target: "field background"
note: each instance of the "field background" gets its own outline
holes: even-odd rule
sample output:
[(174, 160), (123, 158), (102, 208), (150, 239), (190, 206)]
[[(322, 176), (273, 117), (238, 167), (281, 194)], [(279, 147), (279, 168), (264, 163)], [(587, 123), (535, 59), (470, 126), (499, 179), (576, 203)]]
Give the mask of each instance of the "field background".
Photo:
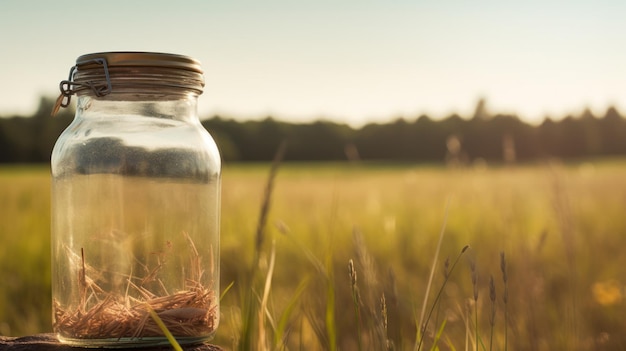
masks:
[[(410, 164), (288, 163), (280, 166), (275, 180), (261, 248), (255, 249), (256, 233), (270, 164), (226, 164), (223, 175), (221, 254), (222, 289), (232, 284), (222, 300), (222, 321), (214, 342), (228, 348), (241, 347), (242, 329), (247, 320), (242, 310), (247, 290), (262, 295), (262, 286), (250, 280), (251, 270), (267, 277), (274, 246), (276, 252), (265, 325), (250, 333), (254, 338), (267, 337), (269, 345), (286, 345), (286, 349), (377, 349), (378, 328), (385, 315), (388, 325), (383, 337), (398, 350), (413, 350), (422, 306), (441, 228), (446, 225), (429, 299), (429, 308), (444, 280), (444, 261), (459, 258), (426, 331), (424, 347), (429, 350), (443, 324), (439, 349), (474, 349), (477, 334), (479, 349), (512, 350), (626, 350), (626, 314), (623, 297), (626, 274), (626, 162), (617, 159), (566, 164), (548, 162), (522, 166), (449, 168)], [(44, 166), (5, 166), (0, 169), (0, 335), (23, 335), (50, 331), (49, 170)], [(360, 316), (357, 321), (348, 264), (352, 258), (356, 266)], [(501, 253), (505, 253), (508, 278), (507, 323), (505, 319), (504, 286), (501, 270)], [(491, 327), (490, 275), (494, 277), (496, 316)], [(471, 266), (475, 267), (478, 298), (475, 306)], [(382, 313), (380, 298), (385, 295), (386, 314)], [(466, 244), (471, 247), (460, 255)]]

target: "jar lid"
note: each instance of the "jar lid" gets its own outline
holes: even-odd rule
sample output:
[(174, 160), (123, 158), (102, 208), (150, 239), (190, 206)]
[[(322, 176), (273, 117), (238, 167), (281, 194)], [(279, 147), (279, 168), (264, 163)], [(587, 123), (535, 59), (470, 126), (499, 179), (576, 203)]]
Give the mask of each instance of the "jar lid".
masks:
[(72, 95), (76, 93), (89, 92), (98, 97), (103, 97), (114, 92), (122, 92), (129, 89), (142, 89), (147, 92), (156, 89), (169, 88), (193, 91), (197, 94), (201, 94), (204, 86), (203, 72), (200, 61), (188, 56), (176, 54), (152, 52), (120, 52), (101, 52), (82, 55), (77, 58), (76, 63), (71, 69), (68, 79), (61, 81), (60, 86), (61, 94), (58, 99), (53, 110), (53, 116), (59, 108), (68, 106)]
[(98, 59), (104, 59), (109, 67), (150, 67), (173, 68), (183, 69), (203, 74), (203, 72), (200, 61), (188, 56), (176, 54), (152, 52), (123, 52), (108, 52), (92, 53), (79, 56), (76, 61), (76, 65), (80, 67), (94, 62)]

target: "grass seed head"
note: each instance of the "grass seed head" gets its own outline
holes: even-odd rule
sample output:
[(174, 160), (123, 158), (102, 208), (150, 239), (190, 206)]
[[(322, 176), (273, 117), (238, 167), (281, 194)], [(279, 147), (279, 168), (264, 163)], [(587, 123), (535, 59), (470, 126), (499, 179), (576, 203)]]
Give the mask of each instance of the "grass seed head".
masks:
[(356, 270), (354, 266), (354, 263), (352, 259), (350, 259), (348, 265), (348, 271), (351, 282), (351, 285), (353, 289), (356, 287), (357, 283), (357, 275)]
[(490, 299), (492, 303), (491, 306), (491, 313), (489, 317), (490, 324), (492, 327), (495, 325), (496, 309), (496, 293), (495, 284), (494, 282), (493, 275), (490, 275), (489, 287), (490, 293)]
[(496, 298), (496, 290), (493, 275), (491, 275), (490, 278), (489, 286), (490, 292), (490, 300), (493, 302), (495, 302)]
[(477, 301), (478, 299), (478, 278), (476, 268), (476, 264), (474, 260), (470, 261), (471, 276), (473, 288), (474, 300)]
[(381, 313), (383, 326), (385, 333), (387, 332), (388, 324), (388, 314), (386, 300), (384, 292), (381, 296), (380, 302), (381, 308)]
[(508, 278), (507, 275), (506, 262), (505, 253), (502, 251), (500, 254), (500, 267), (501, 269), (503, 282), (506, 283)]

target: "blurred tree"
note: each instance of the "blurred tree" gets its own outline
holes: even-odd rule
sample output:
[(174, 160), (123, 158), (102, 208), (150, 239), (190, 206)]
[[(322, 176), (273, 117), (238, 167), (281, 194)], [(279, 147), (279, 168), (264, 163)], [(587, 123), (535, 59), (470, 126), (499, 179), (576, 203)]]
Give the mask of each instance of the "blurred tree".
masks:
[(538, 142), (539, 156), (545, 158), (556, 157), (560, 157), (562, 153), (560, 149), (560, 144), (562, 139), (561, 132), (556, 122), (549, 117), (546, 117), (542, 123), (537, 129), (536, 133)]
[(33, 139), (33, 162), (50, 162), (51, 152), (58, 137), (73, 119), (74, 111), (65, 109), (59, 111), (59, 113), (53, 117), (51, 116), (52, 110), (56, 100), (51, 98), (41, 97), (38, 107), (34, 115), (30, 118), (29, 122), (32, 123), (31, 131)]
[(594, 116), (590, 109), (586, 108), (579, 117), (580, 128), (584, 133), (582, 142), (584, 143), (584, 156), (599, 156), (602, 154), (603, 144), (604, 143), (599, 119)]
[(269, 161), (273, 159), (281, 143), (288, 138), (289, 131), (286, 124), (275, 120), (270, 116), (259, 122), (253, 123), (247, 122), (243, 124), (248, 130), (248, 136), (247, 140), (242, 140), (243, 145), (240, 145), (243, 156), (246, 156), (253, 160)]
[(365, 126), (356, 132), (354, 142), (362, 159), (367, 160), (393, 160), (397, 161), (404, 160), (411, 160), (414, 149), (412, 146), (413, 142), (413, 134), (407, 121), (402, 118), (398, 118), (394, 122), (387, 124), (378, 124), (372, 123)]
[(42, 97), (35, 113), (29, 117), (14, 116), (9, 118), (0, 118), (0, 158), (0, 162), (24, 163), (43, 162), (49, 162), (51, 152), (56, 140), (61, 133), (69, 124), (73, 118), (74, 112), (70, 110), (62, 110), (56, 117), (51, 117), (51, 113), (54, 100), (49, 98)]
[(345, 152), (347, 145), (352, 145), (353, 131), (350, 127), (346, 125), (323, 121), (318, 121), (310, 124), (292, 125), (289, 129), (288, 144), (285, 159), (290, 160), (316, 161), (327, 160), (347, 160)]
[(222, 159), (227, 162), (232, 161), (237, 161), (241, 160), (239, 149), (232, 135), (237, 133), (237, 131), (240, 127), (238, 123), (232, 120), (223, 119), (219, 116), (214, 116), (213, 118), (202, 121), (202, 125), (211, 135), (214, 139), (220, 152)]
[(619, 113), (615, 107), (609, 107), (604, 116), (598, 123), (599, 132), (602, 137), (602, 154), (613, 156), (616, 155), (626, 155), (626, 121)]
[(437, 162), (441, 162), (445, 159), (447, 150), (446, 141), (450, 133), (444, 129), (443, 122), (437, 122), (425, 115), (421, 115), (410, 127), (412, 134), (412, 140), (410, 146), (412, 152), (413, 160), (418, 161)]
[(0, 143), (7, 146), (1, 150), (2, 154), (1, 159), (6, 160), (6, 162), (17, 162), (21, 163), (28, 162), (33, 162), (34, 146), (34, 139), (33, 135), (30, 131), (32, 124), (29, 119), (16, 116), (9, 118), (4, 118), (0, 120), (2, 124), (1, 129), (2, 133), (0, 136), (4, 139)]
[[(626, 155), (626, 121), (614, 107), (608, 108), (604, 116), (598, 119), (588, 108), (576, 117), (568, 116), (558, 122), (547, 117), (539, 127), (526, 124), (514, 115), (498, 114), (492, 115), (488, 113), (486, 99), (479, 99), (473, 114), (468, 120), (454, 114), (440, 120), (434, 120), (423, 114), (413, 121), (401, 117), (384, 124), (370, 123), (358, 129), (354, 129), (344, 124), (324, 121), (302, 124), (282, 122), (270, 117), (257, 121), (240, 122), (218, 116), (203, 120), (202, 124), (213, 136), (225, 161), (270, 161), (283, 141), (288, 140), (286, 160), (320, 161), (325, 160), (386, 160), (406, 162), (433, 162), (442, 163), (450, 159), (451, 145), (464, 162), (479, 159), (491, 162), (503, 162), (507, 160), (525, 161), (546, 157), (569, 158)], [(54, 117), (49, 117), (55, 100), (43, 96), (33, 116), (11, 116), (0, 118), (0, 163), (48, 162), (53, 145), (60, 134), (72, 121), (74, 113), (71, 109), (63, 109)]]
[(490, 116), (487, 110), (487, 106), (486, 99), (482, 98), (481, 97), (478, 101), (473, 114), (472, 119), (485, 120), (490, 118)]

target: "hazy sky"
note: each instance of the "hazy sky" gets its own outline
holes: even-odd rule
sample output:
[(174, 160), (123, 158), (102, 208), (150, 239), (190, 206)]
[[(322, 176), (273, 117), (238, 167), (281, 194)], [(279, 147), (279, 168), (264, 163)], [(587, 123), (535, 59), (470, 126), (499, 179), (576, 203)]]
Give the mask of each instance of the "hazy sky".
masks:
[(411, 119), (423, 113), (439, 119), (454, 112), (464, 115), (470, 114), (479, 98), (486, 97), (490, 111), (516, 114), (529, 121), (539, 121), (546, 115), (561, 117), (567, 113), (578, 114), (585, 106), (602, 114), (610, 104), (626, 113), (626, 0), (569, 1), (531, 0), (402, 1), (334, 0), (297, 1), (277, 0), (262, 1), (244, 0), (213, 1), (199, 0), (138, 1), (120, 0), (96, 1), (55, 1), (0, 0), (0, 115), (32, 113), (41, 94), (56, 96), (59, 82), (65, 78), (78, 55), (102, 51), (154, 51), (187, 54), (202, 61), (206, 80), (205, 92), (200, 98), (200, 114), (206, 116), (218, 113), (229, 117), (260, 118), (270, 115), (287, 120), (333, 119), (355, 125), (402, 116)]

